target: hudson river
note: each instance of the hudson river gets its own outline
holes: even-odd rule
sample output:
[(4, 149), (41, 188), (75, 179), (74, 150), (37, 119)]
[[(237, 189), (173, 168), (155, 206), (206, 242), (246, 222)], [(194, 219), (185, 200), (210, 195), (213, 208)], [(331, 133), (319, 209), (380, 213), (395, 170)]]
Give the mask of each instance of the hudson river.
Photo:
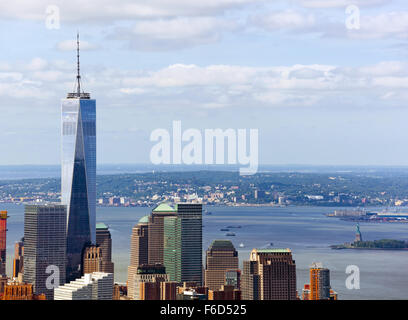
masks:
[[(332, 208), (310, 207), (289, 207), (283, 208), (261, 207), (206, 207), (212, 214), (203, 216), (203, 254), (213, 239), (231, 239), (239, 253), (240, 265), (249, 258), (249, 253), (252, 248), (267, 248), (271, 242), (275, 248), (290, 248), (297, 266), (297, 286), (300, 295), (304, 284), (309, 282), (308, 267), (313, 262), (322, 262), (324, 266), (330, 269), (332, 288), (339, 293), (339, 299), (408, 299), (408, 251), (356, 250), (331, 250), (328, 245), (354, 241), (355, 223), (327, 217), (322, 214), (335, 210)], [(139, 218), (150, 213), (151, 208), (99, 207), (97, 211), (97, 221), (106, 223), (110, 228), (113, 241), (113, 257), (115, 265), (115, 281), (126, 282), (127, 268), (129, 261), (131, 228)], [(7, 242), (7, 273), (11, 274), (12, 258), (14, 251), (14, 243), (23, 236), (24, 205), (0, 204), (0, 209), (9, 211)], [(408, 224), (376, 223), (360, 223), (363, 240), (372, 240), (386, 238), (408, 240)], [(345, 283), (348, 276), (345, 272), (347, 265), (357, 265), (360, 270), (360, 290), (347, 290)], [(230, 229), (236, 236), (225, 236), (227, 232), (219, 230), (228, 226), (240, 226), (242, 227)]]

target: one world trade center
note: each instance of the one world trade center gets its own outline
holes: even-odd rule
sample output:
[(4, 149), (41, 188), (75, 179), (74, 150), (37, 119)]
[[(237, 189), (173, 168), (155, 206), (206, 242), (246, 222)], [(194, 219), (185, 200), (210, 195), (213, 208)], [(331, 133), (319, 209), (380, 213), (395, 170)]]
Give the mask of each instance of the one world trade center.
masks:
[(62, 100), (61, 118), (62, 124), (62, 161), (61, 184), (61, 202), (67, 206), (67, 281), (73, 280), (81, 276), (81, 259), (83, 250), (86, 245), (95, 244), (96, 196), (96, 101), (90, 98), (90, 94), (82, 91), (79, 60), (79, 34), (77, 40), (77, 78), (75, 91), (67, 94), (67, 98)]

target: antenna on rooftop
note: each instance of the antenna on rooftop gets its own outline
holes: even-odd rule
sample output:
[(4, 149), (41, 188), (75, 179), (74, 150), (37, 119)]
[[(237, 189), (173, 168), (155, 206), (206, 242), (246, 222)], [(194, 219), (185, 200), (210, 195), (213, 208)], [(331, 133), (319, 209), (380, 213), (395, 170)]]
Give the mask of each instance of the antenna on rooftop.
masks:
[(77, 34), (77, 94), (79, 98), (81, 93), (80, 82), (81, 78), (80, 73), (80, 48), (79, 35), (79, 31)]

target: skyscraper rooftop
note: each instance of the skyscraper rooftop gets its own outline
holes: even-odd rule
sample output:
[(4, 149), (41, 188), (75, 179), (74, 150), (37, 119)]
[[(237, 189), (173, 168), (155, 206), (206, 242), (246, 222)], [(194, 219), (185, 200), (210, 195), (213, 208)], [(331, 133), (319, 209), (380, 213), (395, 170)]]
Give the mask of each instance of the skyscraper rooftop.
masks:
[(138, 224), (147, 224), (149, 219), (149, 215), (146, 215), (139, 219)]
[(156, 208), (151, 211), (153, 212), (176, 212), (177, 210), (169, 205), (170, 204), (164, 203), (160, 203), (162, 204), (159, 204)]
[(107, 229), (105, 230), (109, 229), (107, 225), (103, 223), (96, 223), (96, 229), (101, 229), (99, 230)]
[(291, 249), (287, 248), (272, 248), (270, 249), (253, 249), (257, 251), (255, 252), (262, 253), (288, 253), (292, 252)]
[(214, 240), (211, 244), (209, 248), (209, 250), (221, 250), (230, 249), (234, 250), (235, 249), (231, 241), (229, 240)]

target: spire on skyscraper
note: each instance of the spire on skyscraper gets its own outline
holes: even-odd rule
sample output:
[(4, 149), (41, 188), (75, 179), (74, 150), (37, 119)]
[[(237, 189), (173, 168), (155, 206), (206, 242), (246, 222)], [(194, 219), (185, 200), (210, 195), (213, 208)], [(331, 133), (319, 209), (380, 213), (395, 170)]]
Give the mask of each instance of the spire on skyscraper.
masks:
[(77, 94), (79, 98), (80, 96), (81, 91), (80, 84), (80, 78), (81, 80), (80, 71), (80, 47), (79, 36), (79, 32), (77, 32)]
[(90, 94), (85, 92), (81, 91), (81, 84), (80, 65), (80, 45), (79, 32), (77, 32), (77, 50), (76, 48), (77, 54), (77, 71), (75, 89), (72, 93), (68, 93), (67, 98), (71, 99), (75, 98), (84, 99), (90, 99)]

